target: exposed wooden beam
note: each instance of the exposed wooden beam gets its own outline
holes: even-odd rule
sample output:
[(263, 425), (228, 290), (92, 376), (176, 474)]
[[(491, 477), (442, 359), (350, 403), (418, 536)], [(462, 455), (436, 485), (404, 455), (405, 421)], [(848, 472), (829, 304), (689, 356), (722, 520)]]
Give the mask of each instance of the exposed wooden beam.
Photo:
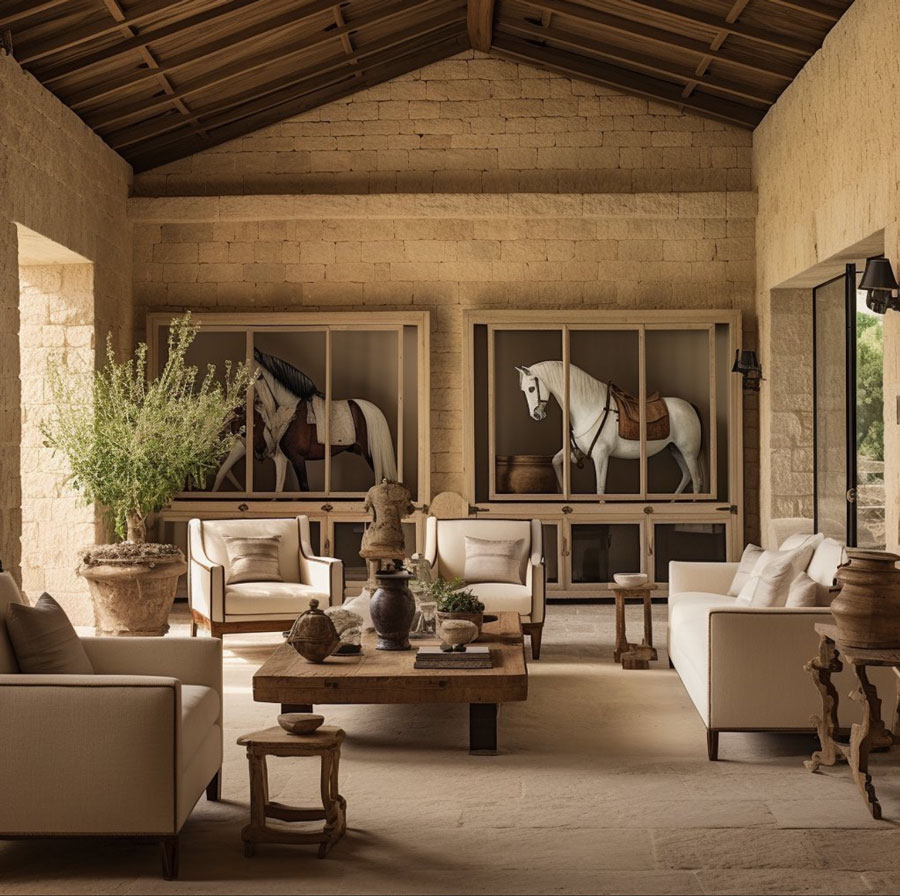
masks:
[(0, 28), (6, 28), (18, 21), (36, 16), (69, 2), (69, 0), (43, 0), (43, 2), (34, 2), (34, 0), (27, 0), (5, 10), (0, 17)]
[(750, 129), (756, 126), (763, 117), (764, 111), (732, 101), (706, 95), (699, 95), (684, 99), (678, 85), (564, 51), (536, 46), (532, 43), (503, 34), (495, 34), (493, 50), (500, 55), (518, 61), (540, 66), (563, 75), (599, 84), (649, 99), (693, 110), (705, 116)]
[(738, 23), (726, 23), (722, 17), (686, 6), (674, 0), (622, 0), (624, 6), (633, 8), (636, 14), (652, 13), (656, 16), (661, 15), (686, 23), (715, 31), (724, 30), (730, 34), (761, 45), (786, 51), (807, 58), (813, 55), (821, 47), (819, 42), (781, 33), (772, 29), (765, 29)]
[(492, 40), (495, 5), (495, 0), (468, 0), (467, 7), (467, 31), (472, 48), (485, 53), (490, 52)]
[[(309, 47), (306, 41), (287, 47), (280, 45), (263, 56), (252, 57), (252, 62), (245, 60), (233, 61), (218, 69), (194, 80), (183, 82), (177, 91), (179, 98), (186, 100), (209, 89), (236, 80), (246, 81), (253, 72), (269, 69), (273, 72), (288, 68), (291, 74), (299, 80), (327, 73), (336, 69), (344, 69), (350, 64), (356, 64), (367, 56), (397, 46), (409, 40), (408, 34), (391, 32), (386, 38), (367, 44), (362, 50), (354, 50), (351, 57), (341, 56), (328, 63), (320, 62), (304, 70), (298, 70), (292, 61), (297, 55), (308, 52)], [(90, 126), (102, 132), (129, 119), (149, 118), (153, 114), (165, 109), (168, 103), (168, 97), (156, 99), (139, 100), (127, 105), (118, 105), (99, 109), (96, 115), (89, 113), (84, 116)], [(417, 33), (423, 35), (462, 20), (462, 11), (458, 8), (420, 22), (417, 26)], [(334, 41), (338, 31), (334, 30), (317, 37), (317, 42)], [(277, 61), (278, 67), (272, 66)]]
[(838, 4), (830, 4), (823, 0), (767, 0), (772, 4), (806, 14), (832, 24), (838, 21), (846, 11), (846, 7), (842, 7)]
[[(623, 49), (605, 41), (598, 41), (555, 28), (543, 28), (525, 23), (501, 22), (498, 31), (549, 42), (574, 50), (579, 53), (629, 67), (634, 67), (688, 84), (695, 80), (696, 68), (666, 61), (656, 56)], [(768, 106), (776, 100), (778, 95), (752, 84), (719, 78), (703, 83), (710, 90)]]
[[(136, 171), (141, 172), (202, 150), (228, 141), (247, 133), (297, 115), (326, 103), (339, 100), (359, 90), (361, 84), (355, 79), (348, 80), (323, 92), (287, 99), (268, 109), (260, 110), (246, 118), (214, 130), (206, 142), (194, 138), (183, 144), (178, 139), (166, 138), (164, 143), (142, 147), (139, 153), (128, 156)], [(364, 72), (363, 87), (368, 88), (456, 54), (468, 46), (468, 38), (463, 28), (458, 36), (432, 47), (418, 47), (410, 54), (378, 69)]]
[[(347, 68), (346, 59), (342, 57), (338, 72), (323, 79), (318, 74), (318, 67), (278, 78), (253, 88), (251, 95), (239, 95), (197, 110), (206, 131), (221, 127), (261, 111), (293, 101), (304, 95), (316, 93), (327, 87), (350, 80), (359, 86), (359, 82)], [(461, 14), (458, 23), (445, 27), (424, 40), (418, 35), (405, 35), (406, 39), (399, 49), (395, 47), (380, 53), (373, 54), (366, 64), (364, 75), (371, 68), (392, 64), (403, 58), (414, 56), (418, 50), (445, 43), (463, 31), (463, 18)], [(176, 130), (183, 126), (183, 122), (172, 116), (162, 116), (112, 135), (103, 135), (105, 140), (117, 151)]]
[[(696, 77), (688, 82), (682, 93), (683, 98), (691, 95), (706, 74), (712, 61), (712, 55), (706, 55), (697, 66), (695, 72)], [(726, 17), (726, 22), (731, 23), (736, 22), (751, 0), (734, 0), (732, 7)], [(720, 30), (712, 40), (710, 44), (711, 51), (718, 51), (724, 43), (728, 36), (728, 31)]]
[(800, 65), (787, 65), (783, 62), (761, 58), (759, 54), (746, 53), (729, 48), (724, 48), (711, 55), (708, 42), (691, 38), (653, 26), (574, 3), (569, 0), (525, 0), (531, 5), (545, 13), (549, 11), (567, 18), (590, 23), (612, 33), (622, 35), (632, 39), (640, 38), (663, 47), (675, 47), (701, 57), (713, 55), (716, 61), (746, 70), (775, 76), (787, 82), (791, 81), (800, 69)]

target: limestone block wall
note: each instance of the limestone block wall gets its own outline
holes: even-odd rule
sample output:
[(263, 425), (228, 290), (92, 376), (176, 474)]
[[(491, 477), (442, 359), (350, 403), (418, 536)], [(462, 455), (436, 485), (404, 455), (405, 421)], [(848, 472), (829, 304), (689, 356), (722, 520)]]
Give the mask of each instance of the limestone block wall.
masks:
[[(757, 302), (763, 367), (773, 369), (779, 339), (773, 313), (776, 303), (773, 290), (883, 229), (885, 252), (897, 265), (900, 255), (897, 220), (900, 207), (900, 151), (896, 142), (900, 126), (900, 107), (889, 99), (900, 94), (900, 68), (896, 63), (896, 50), (900, 42), (900, 21), (895, 0), (855, 0), (824, 43), (754, 132), (753, 175), (760, 202), (756, 226)], [(900, 547), (900, 442), (895, 405), (900, 391), (900, 328), (890, 312), (885, 323), (885, 367), (886, 517), (888, 550)], [(762, 391), (761, 424), (761, 468), (763, 524), (781, 511), (773, 470), (778, 429), (777, 384)]]
[(674, 108), (508, 61), (469, 51), (312, 111), (136, 177), (135, 192), (140, 195), (456, 192), (462, 193), (575, 192), (744, 191), (750, 187), (751, 132), (679, 112)]
[[(462, 401), (462, 311), (467, 308), (736, 308), (744, 311), (749, 339), (753, 340), (754, 263), (752, 234), (756, 198), (747, 192), (596, 194), (546, 194), (362, 196), (283, 196), (131, 199), (135, 246), (135, 313), (138, 326), (148, 310), (381, 310), (428, 309), (432, 316), (432, 491), (463, 490)], [(747, 525), (751, 537), (757, 537), (757, 455), (755, 439), (747, 438)]]
[[(22, 435), (19, 338), (20, 310), (17, 222), (84, 257), (93, 264), (92, 318), (98, 348), (103, 345), (107, 331), (112, 330), (118, 348), (130, 347), (132, 336), (131, 298), (132, 284), (132, 256), (130, 228), (125, 211), (131, 168), (90, 131), (76, 116), (18, 66), (13, 59), (0, 50), (0, 417), (4, 421), (0, 433), (0, 560), (18, 576), (21, 556), (22, 508), (20, 445)], [(91, 621), (86, 597), (81, 604), (80, 622)], [(71, 557), (75, 556), (79, 535), (71, 542)]]

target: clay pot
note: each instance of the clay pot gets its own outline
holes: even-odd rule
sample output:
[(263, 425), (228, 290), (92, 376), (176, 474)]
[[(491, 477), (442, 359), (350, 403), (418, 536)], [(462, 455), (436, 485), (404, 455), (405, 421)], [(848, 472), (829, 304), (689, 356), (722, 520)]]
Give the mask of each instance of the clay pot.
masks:
[(168, 618), (172, 608), (179, 578), (188, 568), (181, 554), (170, 558), (158, 559), (143, 563), (87, 565), (82, 563), (76, 572), (88, 582), (94, 613), (96, 634), (102, 636), (164, 636), (169, 630)]
[(297, 617), (290, 631), (286, 635), (286, 640), (296, 652), (310, 663), (321, 663), (334, 652), (341, 642), (333, 622), (324, 612), (318, 609), (320, 600), (313, 598), (309, 600), (309, 609)]
[(437, 635), (441, 636), (443, 622), (454, 620), (465, 620), (471, 622), (476, 626), (477, 632), (476, 638), (481, 636), (484, 620), (484, 612), (455, 612), (451, 613), (438, 611), (436, 615), (437, 619)]
[(526, 455), (497, 455), (496, 460), (496, 491), (501, 494), (555, 494), (560, 492), (559, 483), (552, 465), (553, 455)]
[(900, 647), (900, 572), (895, 565), (900, 557), (891, 553), (847, 548), (849, 562), (838, 569), (837, 579), (842, 588), (831, 604), (831, 609), (842, 640), (849, 646), (874, 649)]
[(376, 648), (380, 650), (410, 650), (409, 633), (416, 610), (415, 601), (408, 587), (410, 574), (404, 570), (389, 572), (385, 571), (376, 573), (378, 587), (370, 601), (370, 609), (372, 620), (378, 639)]

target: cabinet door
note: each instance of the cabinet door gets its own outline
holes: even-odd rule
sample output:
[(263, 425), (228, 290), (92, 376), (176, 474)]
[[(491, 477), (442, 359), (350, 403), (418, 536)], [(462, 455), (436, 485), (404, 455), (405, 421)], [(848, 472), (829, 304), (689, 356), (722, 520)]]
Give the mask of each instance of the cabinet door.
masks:
[(652, 522), (652, 536), (649, 547), (652, 563), (652, 579), (660, 585), (669, 582), (669, 569), (669, 560), (708, 562), (722, 562), (728, 559), (729, 529), (731, 523), (718, 520), (662, 521), (657, 520)]
[(615, 572), (639, 572), (644, 570), (644, 554), (643, 521), (639, 519), (611, 522), (598, 519), (567, 520), (568, 532), (568, 588), (575, 592), (606, 593)]

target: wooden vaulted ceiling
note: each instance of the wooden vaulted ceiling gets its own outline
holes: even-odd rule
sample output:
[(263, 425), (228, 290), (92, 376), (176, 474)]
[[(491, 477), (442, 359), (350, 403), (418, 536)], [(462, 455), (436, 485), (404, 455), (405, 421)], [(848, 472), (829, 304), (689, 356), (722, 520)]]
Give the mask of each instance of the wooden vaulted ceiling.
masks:
[(18, 61), (141, 172), (351, 94), (471, 48), (628, 93), (672, 104), (710, 118), (752, 129), (821, 44), (853, 0), (228, 0), (0, 0), (0, 33)]

